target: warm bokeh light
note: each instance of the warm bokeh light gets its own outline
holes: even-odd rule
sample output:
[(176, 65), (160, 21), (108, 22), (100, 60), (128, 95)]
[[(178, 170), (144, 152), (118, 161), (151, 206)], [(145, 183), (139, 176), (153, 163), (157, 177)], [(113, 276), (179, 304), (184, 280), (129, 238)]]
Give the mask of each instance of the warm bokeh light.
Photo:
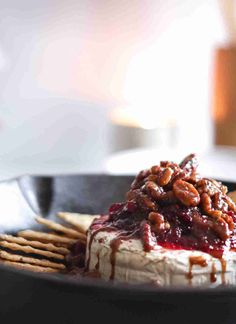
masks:
[[(78, 155), (84, 158), (88, 145), (90, 152), (87, 156), (96, 156), (99, 160), (106, 157), (110, 137), (106, 130), (110, 122), (107, 115), (117, 107), (123, 111), (123, 121), (146, 130), (155, 130), (158, 134), (158, 129), (175, 130), (173, 137), (175, 150), (182, 148), (187, 150), (204, 151), (213, 145), (213, 122), (210, 110), (212, 97), (212, 64), (215, 47), (227, 39), (218, 1), (213, 0), (185, 1), (173, 0), (127, 1), (107, 0), (95, 1), (57, 0), (57, 6), (47, 1), (31, 2), (27, 0), (18, 1), (14, 0), (0, 8), (0, 69), (4, 65), (0, 75), (1, 93), (1, 110), (0, 121), (2, 122), (0, 144), (8, 143), (7, 148), (1, 150), (3, 155), (9, 154), (9, 146), (11, 152), (23, 152), (22, 148), (27, 148), (27, 152), (30, 156), (44, 153), (46, 146), (56, 156), (64, 157), (66, 150), (68, 160), (74, 159), (74, 146), (79, 145)], [(41, 125), (37, 126), (38, 116), (48, 125), (54, 125), (54, 131), (48, 126), (47, 131), (42, 131)], [(39, 146), (34, 145), (34, 138), (38, 138)], [(86, 117), (86, 123), (81, 123), (82, 117)], [(97, 146), (89, 143), (95, 143), (99, 139)], [(91, 102), (88, 106), (83, 102)], [(157, 146), (161, 144), (156, 140)], [(70, 132), (72, 128), (75, 133)]]

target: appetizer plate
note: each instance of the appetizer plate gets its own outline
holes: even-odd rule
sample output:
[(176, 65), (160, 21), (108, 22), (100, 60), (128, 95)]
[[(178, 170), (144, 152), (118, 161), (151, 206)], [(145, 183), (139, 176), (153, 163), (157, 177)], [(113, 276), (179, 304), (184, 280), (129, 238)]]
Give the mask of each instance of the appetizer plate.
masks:
[[(20, 270), (16, 270), (0, 263), (0, 323), (13, 323), (17, 321), (25, 323), (143, 323), (236, 323), (236, 287), (200, 288), (183, 288), (179, 287), (165, 288), (158, 288), (150, 286), (135, 286), (120, 284), (114, 284), (93, 278), (82, 278), (75, 276), (48, 274), (38, 274)], [(69, 176), (55, 176), (51, 177), (29, 176), (11, 180), (0, 183), (0, 229), (2, 233), (15, 233), (20, 230), (27, 229), (40, 229), (40, 225), (36, 224), (34, 217), (39, 214), (46, 218), (52, 219), (57, 211), (65, 211), (95, 214), (106, 213), (110, 204), (123, 200), (133, 178), (132, 176), (90, 175), (71, 175)], [(231, 191), (236, 189), (236, 183), (225, 182)]]

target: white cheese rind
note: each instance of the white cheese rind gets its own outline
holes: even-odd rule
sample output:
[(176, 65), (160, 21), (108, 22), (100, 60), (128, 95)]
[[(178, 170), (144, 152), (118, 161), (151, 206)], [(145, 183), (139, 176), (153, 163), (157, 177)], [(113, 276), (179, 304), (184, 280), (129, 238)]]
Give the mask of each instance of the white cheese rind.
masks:
[[(178, 250), (172, 250), (159, 247), (155, 250), (150, 252), (144, 252), (141, 240), (135, 239), (121, 242), (115, 257), (114, 280), (134, 284), (152, 283), (161, 286), (185, 285), (200, 286), (216, 286), (222, 284), (235, 284), (235, 276), (236, 256), (236, 252), (230, 252), (224, 256), (226, 263), (226, 267), (225, 272), (221, 261), (213, 257), (206, 253), (200, 251)], [(94, 271), (99, 263), (99, 271), (102, 278), (106, 280), (110, 280), (112, 269), (111, 260), (110, 258), (112, 250), (110, 246), (110, 242), (119, 235), (115, 232), (107, 232), (101, 231), (96, 234), (91, 245), (90, 253), (87, 245), (86, 254), (86, 260), (88, 260), (90, 254), (89, 270)], [(206, 260), (207, 265), (204, 267), (200, 265), (194, 265), (190, 269), (190, 257), (196, 257), (200, 256)], [(215, 273), (216, 282), (211, 282), (212, 273)], [(88, 234), (88, 245), (90, 240), (91, 229)], [(192, 279), (188, 278), (191, 269)]]

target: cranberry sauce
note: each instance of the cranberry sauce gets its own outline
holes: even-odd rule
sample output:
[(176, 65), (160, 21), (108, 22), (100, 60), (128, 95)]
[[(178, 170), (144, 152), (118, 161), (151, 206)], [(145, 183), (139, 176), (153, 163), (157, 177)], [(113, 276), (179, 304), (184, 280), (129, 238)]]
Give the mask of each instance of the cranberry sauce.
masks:
[(113, 204), (110, 208), (108, 217), (103, 218), (94, 222), (92, 228), (97, 232), (101, 230), (115, 230), (122, 233), (122, 239), (133, 237), (142, 239), (145, 252), (156, 248), (157, 244), (172, 249), (181, 249), (200, 250), (211, 254), (216, 257), (221, 258), (223, 253), (230, 249), (236, 249), (236, 238), (235, 234), (236, 214), (236, 207), (233, 201), (226, 194), (228, 189), (220, 183), (212, 179), (201, 178), (197, 172), (197, 167), (198, 163), (195, 155), (191, 154), (182, 161), (179, 165), (171, 162), (165, 161), (147, 170), (141, 171), (134, 180), (128, 193), (125, 202)]

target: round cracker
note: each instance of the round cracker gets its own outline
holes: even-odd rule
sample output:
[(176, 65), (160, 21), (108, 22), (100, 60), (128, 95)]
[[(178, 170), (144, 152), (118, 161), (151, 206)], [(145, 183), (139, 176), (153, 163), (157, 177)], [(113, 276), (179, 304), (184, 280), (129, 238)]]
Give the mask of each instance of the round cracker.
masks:
[(64, 233), (69, 237), (77, 239), (81, 239), (85, 241), (86, 241), (86, 235), (79, 232), (75, 230), (64, 226), (60, 224), (50, 220), (46, 219), (42, 217), (39, 216), (35, 218), (37, 222), (48, 227), (49, 228), (54, 230), (60, 232)]
[(94, 220), (95, 219), (99, 217), (99, 215), (80, 214), (78, 213), (60, 212), (57, 215), (58, 217), (62, 219), (66, 222), (74, 226), (79, 231), (85, 234)]
[(15, 262), (19, 262), (24, 263), (37, 265), (45, 267), (50, 267), (52, 268), (64, 270), (65, 269), (65, 265), (61, 263), (58, 263), (54, 262), (44, 259), (38, 259), (30, 257), (28, 257), (16, 254), (9, 253), (5, 251), (1, 250), (0, 253), (0, 258), (6, 260)]
[(11, 250), (17, 251), (21, 251), (27, 253), (40, 255), (45, 256), (49, 258), (53, 258), (57, 259), (64, 260), (64, 255), (59, 254), (54, 252), (38, 249), (34, 248), (30, 246), (23, 246), (16, 243), (13, 243), (5, 241), (0, 241), (0, 246), (7, 248)]

